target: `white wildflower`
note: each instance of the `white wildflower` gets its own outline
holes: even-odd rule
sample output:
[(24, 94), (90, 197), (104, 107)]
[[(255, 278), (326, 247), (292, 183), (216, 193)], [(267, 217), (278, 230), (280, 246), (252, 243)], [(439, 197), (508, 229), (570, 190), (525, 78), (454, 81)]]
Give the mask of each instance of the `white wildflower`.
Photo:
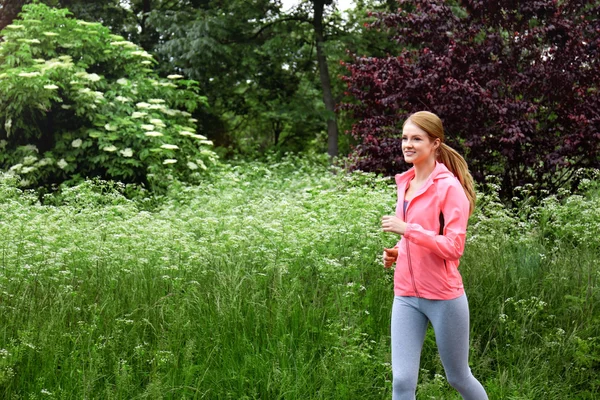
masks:
[(160, 147), (164, 149), (175, 150), (180, 148), (176, 145), (170, 144), (164, 144)]
[(198, 159), (196, 160), (197, 164), (202, 168), (200, 169), (207, 170), (207, 168), (205, 164), (202, 159)]
[(132, 51), (131, 54), (134, 55), (143, 57), (151, 59), (153, 59), (152, 55), (145, 51), (141, 50), (136, 50), (138, 51)]
[(22, 72), (18, 74), (18, 76), (23, 77), (29, 78), (32, 77), (38, 76), (42, 75), (38, 72)]
[(23, 158), (23, 164), (26, 165), (30, 165), (34, 163), (38, 160), (36, 156), (27, 156)]
[(163, 107), (165, 106), (160, 106), (160, 111), (170, 116), (174, 116), (178, 114), (181, 111)]
[(198, 169), (198, 165), (190, 161), (190, 162), (187, 163), (187, 165), (190, 170), (194, 170)]
[(37, 162), (36, 166), (41, 167), (48, 165), (51, 165), (53, 160), (49, 158), (43, 158)]
[(131, 117), (135, 119), (140, 118), (141, 118), (147, 115), (147, 113), (145, 112), (133, 112), (131, 116)]
[(142, 123), (141, 128), (145, 130), (150, 131), (154, 130), (155, 126), (151, 124), (143, 124)]
[(144, 133), (146, 136), (155, 137), (163, 136), (164, 135), (160, 132), (154, 131), (149, 131)]
[(93, 82), (97, 82), (97, 81), (101, 80), (101, 78), (98, 74), (94, 73), (90, 74), (87, 74), (83, 76), (84, 78), (89, 80)]
[(44, 85), (44, 88), (50, 90), (54, 90), (58, 89), (58, 86), (53, 84), (48, 84), (50, 85)]
[(154, 86), (159, 86), (166, 87), (177, 88), (177, 85), (174, 84), (170, 82), (162, 82), (154, 84)]
[(75, 148), (79, 148), (82, 144), (82, 140), (80, 139), (76, 139), (72, 141), (71, 146)]
[(177, 160), (175, 159), (165, 159), (163, 162), (163, 164), (173, 164), (177, 162)]
[(116, 148), (114, 145), (109, 145), (111, 146), (106, 146), (102, 149), (105, 151), (109, 152), (113, 152), (117, 150), (117, 146)]
[(111, 125), (109, 124), (111, 123), (107, 123), (104, 127), (107, 131), (116, 131), (117, 129), (117, 128)]
[(62, 169), (64, 169), (68, 164), (64, 159), (60, 159), (57, 163), (57, 166)]
[(124, 157), (132, 157), (133, 155), (133, 150), (130, 148), (126, 148), (122, 150), (120, 150), (120, 154)]
[(151, 123), (158, 126), (163, 127), (165, 127), (166, 126), (162, 120), (160, 119), (151, 119), (150, 122)]
[(182, 75), (174, 74), (170, 74), (172, 75), (168, 75), (167, 78), (168, 79), (174, 80), (183, 78), (183, 76)]

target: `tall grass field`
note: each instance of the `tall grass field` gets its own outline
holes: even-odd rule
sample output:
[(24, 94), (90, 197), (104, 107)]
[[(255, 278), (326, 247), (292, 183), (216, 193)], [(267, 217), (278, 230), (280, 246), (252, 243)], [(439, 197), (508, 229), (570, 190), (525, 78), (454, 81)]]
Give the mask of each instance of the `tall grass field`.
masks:
[[(327, 167), (324, 162), (289, 159), (224, 166), (199, 186), (172, 185), (169, 194), (159, 198), (127, 200), (120, 185), (91, 181), (40, 201), (36, 196), (20, 190), (8, 175), (0, 178), (0, 399), (391, 399), (389, 323), (393, 293), (393, 271), (384, 270), (380, 261), (383, 246), (392, 246), (398, 237), (380, 230), (380, 216), (394, 212), (396, 191), (391, 180), (360, 173), (350, 174)], [(493, 184), (482, 187), (477, 210), (471, 218), (467, 244), (461, 267), (471, 311), (471, 368), (493, 399), (600, 399), (600, 310), (599, 300), (600, 196), (590, 181), (588, 195), (549, 197), (536, 206), (523, 202), (517, 210), (508, 210), (497, 199)], [(457, 393), (446, 383), (431, 329), (424, 344), (417, 399), (460, 399)]]

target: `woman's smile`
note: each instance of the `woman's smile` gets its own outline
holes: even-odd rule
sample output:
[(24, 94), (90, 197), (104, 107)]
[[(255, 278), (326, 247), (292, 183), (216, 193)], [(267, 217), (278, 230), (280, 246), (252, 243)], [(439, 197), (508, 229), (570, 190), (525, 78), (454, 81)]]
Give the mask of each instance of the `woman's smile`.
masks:
[(436, 142), (431, 140), (426, 132), (425, 132), (410, 122), (403, 127), (402, 144), (402, 149), (405, 161), (409, 163), (419, 163), (430, 159), (435, 162), (435, 156)]

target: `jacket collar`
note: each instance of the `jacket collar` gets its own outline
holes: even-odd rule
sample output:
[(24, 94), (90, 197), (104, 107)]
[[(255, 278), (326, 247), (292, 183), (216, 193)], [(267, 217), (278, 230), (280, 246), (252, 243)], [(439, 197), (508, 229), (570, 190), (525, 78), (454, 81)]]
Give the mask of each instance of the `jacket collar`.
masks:
[[(454, 176), (443, 163), (436, 161), (436, 165), (434, 169), (430, 175), (427, 182), (432, 181), (443, 178), (451, 177)], [(395, 175), (395, 180), (398, 186), (408, 183), (415, 175), (415, 171), (413, 166), (411, 168), (403, 173)], [(423, 186), (427, 186), (427, 183), (426, 184)]]

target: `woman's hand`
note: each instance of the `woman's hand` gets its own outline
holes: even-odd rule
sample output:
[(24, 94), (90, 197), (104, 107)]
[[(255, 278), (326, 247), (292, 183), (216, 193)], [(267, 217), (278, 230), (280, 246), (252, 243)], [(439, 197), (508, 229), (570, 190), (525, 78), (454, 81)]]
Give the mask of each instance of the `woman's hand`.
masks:
[(389, 248), (384, 248), (383, 257), (384, 268), (390, 268), (397, 259), (398, 255), (398, 250), (397, 248), (387, 249)]
[(405, 231), (407, 224), (399, 218), (393, 215), (382, 216), (382, 228), (384, 232), (390, 232), (395, 233), (399, 235), (403, 235)]

